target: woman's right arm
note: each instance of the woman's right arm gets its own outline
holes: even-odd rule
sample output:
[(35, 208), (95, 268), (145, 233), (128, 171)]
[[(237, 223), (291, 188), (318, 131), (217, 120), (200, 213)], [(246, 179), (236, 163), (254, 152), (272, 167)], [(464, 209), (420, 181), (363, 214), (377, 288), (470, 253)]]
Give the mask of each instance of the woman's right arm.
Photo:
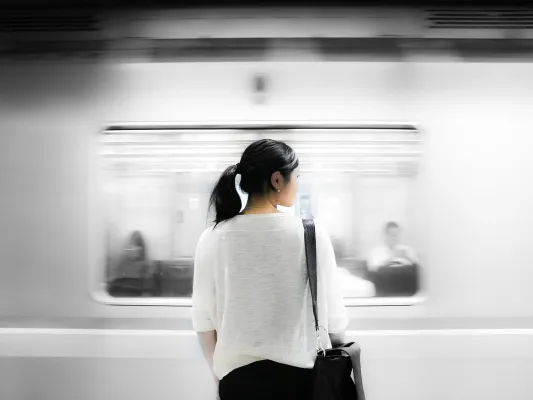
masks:
[(208, 242), (208, 236), (210, 232), (205, 231), (200, 238), (196, 249), (194, 265), (192, 304), (192, 316), (193, 328), (197, 333), (199, 342), (208, 365), (217, 384), (217, 379), (213, 371), (213, 356), (216, 345), (216, 341), (217, 337), (216, 332), (214, 311), (216, 307), (213, 262), (211, 258), (211, 246)]

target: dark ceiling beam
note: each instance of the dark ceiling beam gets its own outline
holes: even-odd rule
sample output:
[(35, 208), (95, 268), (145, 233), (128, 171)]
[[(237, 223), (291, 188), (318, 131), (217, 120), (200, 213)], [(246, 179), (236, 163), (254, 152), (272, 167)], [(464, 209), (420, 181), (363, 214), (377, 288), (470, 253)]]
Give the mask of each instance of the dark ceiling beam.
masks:
[[(228, 61), (269, 61), (275, 49), (281, 46), (285, 48), (283, 39), (270, 39), (266, 38), (238, 39), (211, 39), (179, 40), (131, 39), (115, 41), (96, 40), (90, 41), (20, 42), (4, 42), (0, 48), (0, 55), (18, 57), (46, 55), (84, 55), (119, 57), (123, 56), (127, 59), (138, 57), (155, 62)], [(372, 60), (379, 59), (404, 60), (415, 54), (423, 56), (444, 55), (452, 55), (467, 59), (507, 59), (515, 57), (533, 58), (533, 39), (512, 40), (508, 39), (430, 39), (408, 38), (336, 38), (302, 39), (287, 38), (287, 42), (292, 50), (304, 49), (317, 56), (317, 60), (328, 61)], [(289, 52), (284, 53), (284, 58), (297, 60), (301, 56), (301, 52)]]
[(73, 10), (78, 9), (126, 9), (181, 8), (218, 8), (291, 7), (321, 7), (354, 6), (379, 8), (384, 7), (452, 7), (457, 8), (488, 7), (493, 8), (528, 7), (532, 5), (532, 0), (493, 0), (489, 2), (482, 0), (375, 0), (307, 0), (214, 0), (76, 0), (0, 0), (0, 11), (33, 9), (38, 10), (65, 9)]

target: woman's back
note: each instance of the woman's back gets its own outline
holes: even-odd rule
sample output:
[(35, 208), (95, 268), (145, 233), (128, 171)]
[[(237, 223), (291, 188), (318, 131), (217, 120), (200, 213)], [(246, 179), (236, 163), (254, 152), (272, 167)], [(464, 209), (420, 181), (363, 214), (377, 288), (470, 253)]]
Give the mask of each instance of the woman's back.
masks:
[[(282, 213), (263, 214), (240, 215), (204, 232), (198, 246), (195, 265), (195, 286), (193, 291), (194, 321), (196, 331), (217, 330), (217, 343), (213, 360), (214, 373), (221, 379), (232, 370), (259, 360), (266, 359), (303, 368), (312, 368), (316, 350), (316, 337), (306, 269), (302, 219)], [(318, 296), (319, 316), (322, 324), (332, 333), (344, 331), (346, 325), (346, 317), (339, 287), (336, 283), (335, 262), (330, 239), (317, 223)], [(322, 342), (329, 345), (328, 335), (322, 331)]]

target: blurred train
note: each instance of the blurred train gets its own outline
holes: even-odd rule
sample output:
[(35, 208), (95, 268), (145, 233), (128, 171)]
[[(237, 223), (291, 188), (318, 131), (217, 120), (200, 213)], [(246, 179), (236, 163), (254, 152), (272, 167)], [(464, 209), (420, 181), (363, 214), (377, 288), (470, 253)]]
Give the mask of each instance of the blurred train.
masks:
[[(517, 11), (473, 15), (450, 10), (447, 17), (471, 26), (428, 28), (414, 10), (299, 9), (266, 11), (258, 18), (253, 10), (189, 10), (112, 14), (105, 32), (82, 27), (87, 35), (117, 35), (105, 48), (89, 46), (77, 30), (60, 42), (51, 29), (44, 35), (29, 34), (19, 25), (0, 37), (0, 227), (0, 300), (0, 398), (12, 400), (215, 399), (215, 389), (191, 328), (190, 301), (194, 247), (200, 232), (211, 223), (206, 201), (212, 184), (224, 167), (238, 161), (239, 152), (251, 141), (264, 136), (283, 140), (295, 147), (302, 165), (302, 181), (296, 207), (282, 211), (324, 220), (334, 244), (350, 318), (347, 336), (361, 344), (364, 379), (368, 400), (533, 399), (533, 273), (530, 230), (533, 225), (533, 101), (532, 58), (525, 45), (533, 32), (525, 25), (512, 30), (522, 41), (511, 40), (500, 22)], [(400, 228), (400, 240), (416, 252), (416, 261), (381, 269), (372, 266), (373, 250), (385, 244), (384, 227), (392, 221)], [(473, 25), (485, 17), (482, 29)]]

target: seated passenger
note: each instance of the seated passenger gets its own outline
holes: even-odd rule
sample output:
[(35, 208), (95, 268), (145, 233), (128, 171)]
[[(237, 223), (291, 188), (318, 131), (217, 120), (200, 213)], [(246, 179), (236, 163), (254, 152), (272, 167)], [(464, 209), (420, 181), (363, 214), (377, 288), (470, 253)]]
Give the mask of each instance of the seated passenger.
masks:
[(140, 232), (135, 230), (131, 235), (124, 249), (124, 253), (119, 263), (111, 274), (109, 282), (109, 293), (113, 296), (140, 296), (149, 294), (153, 286), (153, 281), (150, 270), (150, 266), (146, 254), (146, 248), (144, 240)]
[(370, 253), (368, 259), (368, 267), (369, 271), (375, 271), (382, 267), (395, 267), (418, 264), (418, 259), (414, 251), (411, 247), (399, 243), (400, 228), (398, 224), (394, 222), (388, 222), (385, 228), (385, 244), (375, 247)]
[(412, 248), (405, 245), (399, 244), (399, 237), (400, 229), (397, 223), (393, 222), (389, 222), (386, 226), (385, 230), (386, 244), (375, 248), (371, 251), (368, 261), (368, 278), (374, 283), (377, 296), (413, 296), (419, 291), (419, 268), (417, 256)]

